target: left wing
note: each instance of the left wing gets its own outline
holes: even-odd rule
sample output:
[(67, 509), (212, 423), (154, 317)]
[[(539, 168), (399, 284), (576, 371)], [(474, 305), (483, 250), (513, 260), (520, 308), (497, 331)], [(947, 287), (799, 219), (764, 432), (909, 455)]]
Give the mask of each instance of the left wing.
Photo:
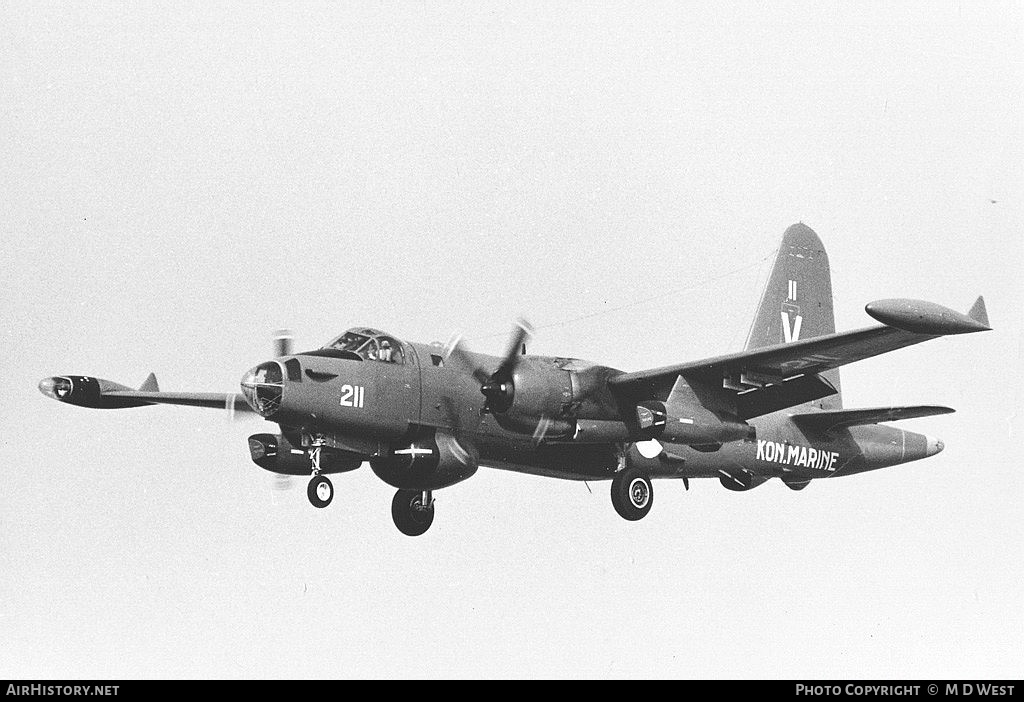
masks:
[[(857, 361), (942, 336), (989, 330), (988, 320), (983, 298), (979, 298), (966, 315), (932, 303), (912, 300), (886, 300), (867, 304), (866, 311), (884, 324), (853, 331), (837, 333), (720, 356), (699, 361), (618, 375), (608, 381), (613, 390), (633, 396), (653, 397), (671, 387), (679, 375), (736, 393), (742, 414), (748, 418), (832, 394), (820, 384), (829, 384), (817, 374)], [(777, 398), (766, 404), (747, 397), (748, 410), (743, 413), (743, 394), (775, 393)], [(794, 391), (784, 392), (788, 384)]]

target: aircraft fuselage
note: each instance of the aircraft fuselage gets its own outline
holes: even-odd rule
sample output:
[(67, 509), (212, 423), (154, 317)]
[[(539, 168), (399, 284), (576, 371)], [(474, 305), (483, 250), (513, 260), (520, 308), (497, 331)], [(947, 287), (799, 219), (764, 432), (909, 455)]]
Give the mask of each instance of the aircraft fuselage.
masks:
[[(749, 420), (755, 431), (747, 439), (701, 447), (664, 442), (658, 456), (646, 457), (633, 445), (638, 439), (633, 405), (607, 391), (577, 403), (573, 392), (589, 377), (607, 378), (621, 371), (579, 360), (558, 357), (524, 356), (520, 378), (544, 378), (538, 405), (553, 408), (546, 421), (574, 427), (570, 434), (545, 436), (539, 443), (530, 428), (540, 422), (540, 416), (521, 415), (511, 430), (505, 417), (483, 411), (484, 398), (472, 376), (444, 357), (442, 347), (407, 342), (402, 364), (301, 354), (275, 360), (285, 368), (281, 411), (267, 418), (307, 435), (324, 434), (330, 446), (370, 458), (396, 449), (425, 431), (441, 430), (466, 439), (477, 449), (480, 465), (565, 479), (608, 480), (625, 464), (658, 478), (717, 478), (729, 489), (749, 489), (774, 476), (800, 488), (810, 480), (848, 475), (920, 459), (941, 451), (941, 444), (924, 435), (882, 425), (844, 427), (825, 432), (812, 431), (791, 420), (789, 409)], [(473, 353), (479, 365), (498, 365), (500, 358)], [(428, 490), (438, 486), (428, 478), (423, 484), (403, 483), (404, 488)], [(529, 393), (526, 385), (516, 392)]]

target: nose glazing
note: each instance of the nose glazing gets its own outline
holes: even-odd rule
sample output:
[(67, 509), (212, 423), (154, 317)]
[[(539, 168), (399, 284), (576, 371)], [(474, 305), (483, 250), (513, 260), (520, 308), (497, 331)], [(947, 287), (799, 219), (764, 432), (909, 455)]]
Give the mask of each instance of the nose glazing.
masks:
[(264, 417), (269, 417), (273, 415), (279, 410), (283, 391), (283, 375), (281, 366), (277, 362), (271, 361), (259, 365), (246, 373), (243, 377), (241, 383), (242, 392), (248, 404), (259, 414)]

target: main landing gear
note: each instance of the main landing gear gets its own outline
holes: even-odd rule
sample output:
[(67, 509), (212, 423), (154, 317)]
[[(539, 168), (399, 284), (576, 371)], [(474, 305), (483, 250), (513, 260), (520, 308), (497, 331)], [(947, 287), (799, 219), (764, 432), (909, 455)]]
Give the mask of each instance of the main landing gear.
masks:
[(404, 534), (411, 536), (419, 536), (426, 532), (431, 525), (434, 517), (434, 502), (431, 491), (400, 490), (396, 492), (392, 502), (392, 517), (397, 528)]
[(617, 473), (613, 478), (611, 489), (611, 499), (616, 512), (625, 519), (631, 521), (638, 521), (648, 514), (653, 504), (653, 486), (648, 476), (633, 468), (627, 468)]
[(333, 498), (333, 485), (327, 477), (320, 474), (320, 460), (321, 448), (326, 442), (322, 436), (315, 436), (312, 442), (309, 454), (311, 463), (312, 478), (307, 487), (307, 495), (310, 502), (314, 507), (323, 508), (329, 505)]

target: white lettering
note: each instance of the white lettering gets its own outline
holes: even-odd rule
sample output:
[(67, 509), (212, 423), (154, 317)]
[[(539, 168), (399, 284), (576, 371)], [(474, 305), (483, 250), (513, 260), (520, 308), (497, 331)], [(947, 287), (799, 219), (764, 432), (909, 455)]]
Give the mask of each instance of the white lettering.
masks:
[(834, 472), (839, 458), (839, 453), (815, 448), (811, 446), (803, 446), (765, 440), (758, 440), (755, 456), (756, 460), (804, 467), (816, 470)]
[(346, 384), (341, 387), (340, 405), (348, 407), (361, 408), (364, 406), (364, 400), (365, 390), (362, 386)]
[(785, 343), (790, 343), (799, 339), (802, 321), (802, 316), (797, 314), (792, 329), (790, 326), (790, 317), (784, 309), (781, 313), (783, 331)]

